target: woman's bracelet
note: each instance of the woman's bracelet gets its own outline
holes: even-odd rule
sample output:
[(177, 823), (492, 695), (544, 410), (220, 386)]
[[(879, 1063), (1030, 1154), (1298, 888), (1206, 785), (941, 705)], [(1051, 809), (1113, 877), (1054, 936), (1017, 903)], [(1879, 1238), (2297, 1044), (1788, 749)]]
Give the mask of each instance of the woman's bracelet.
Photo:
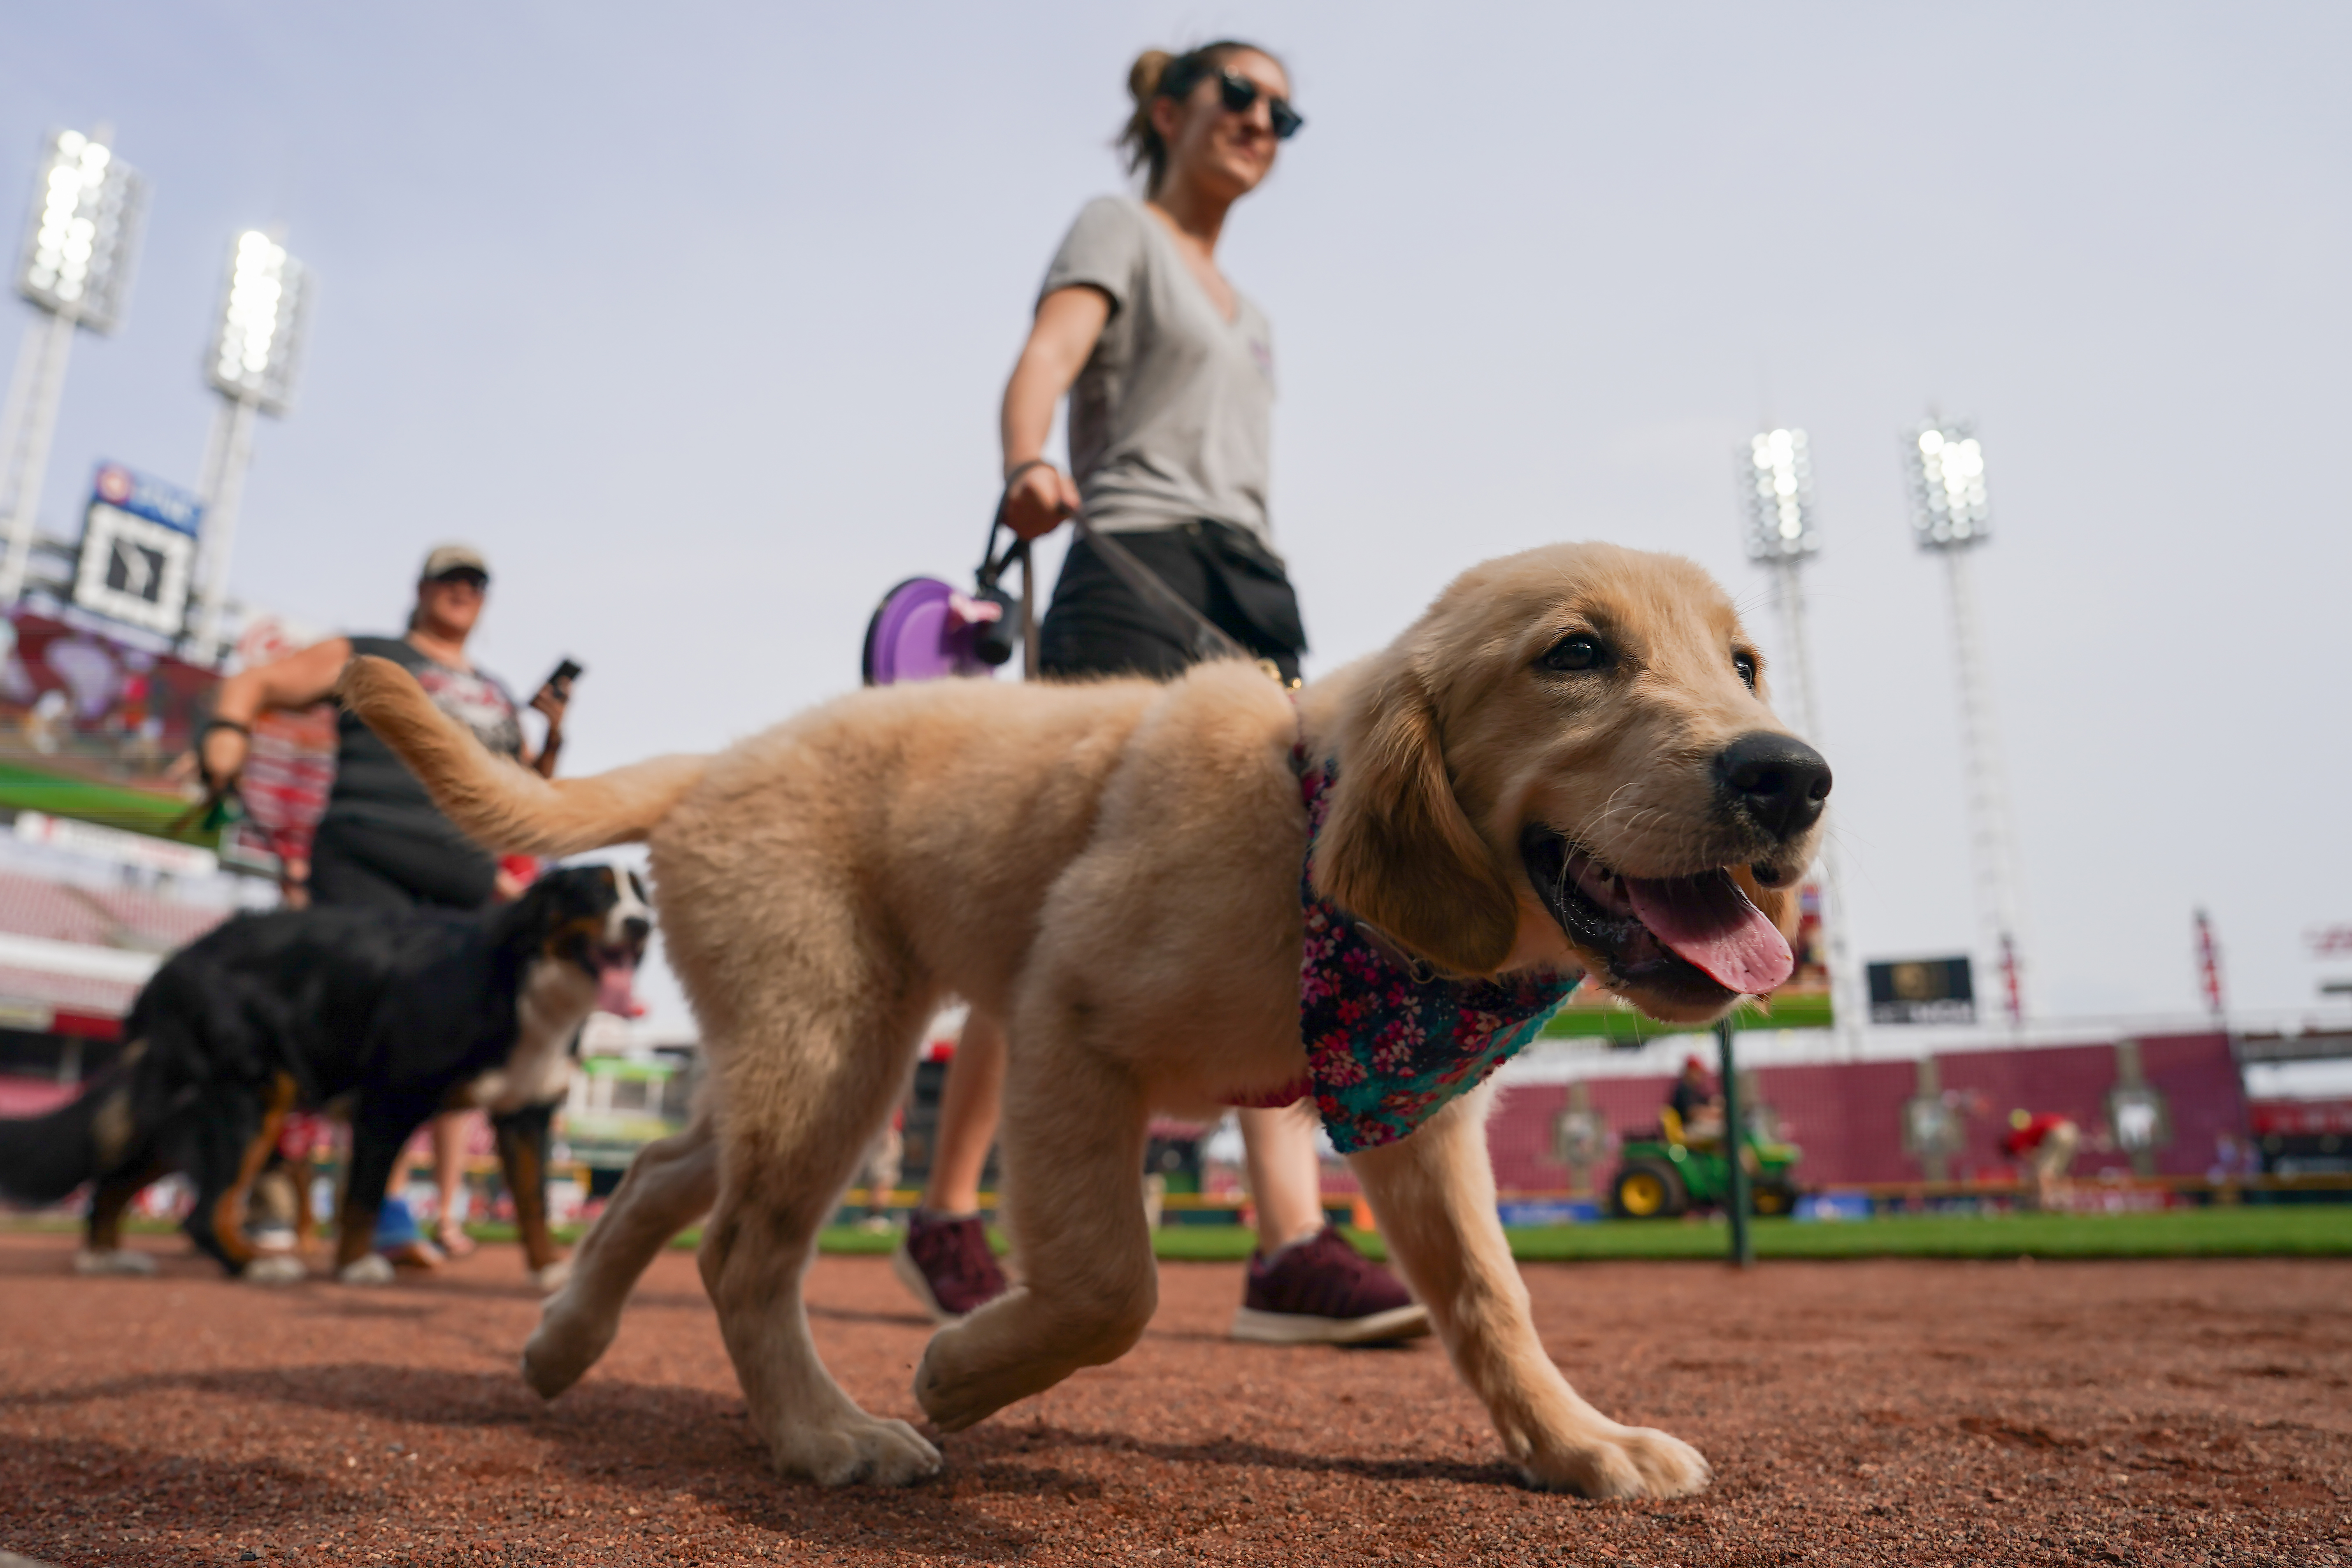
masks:
[(250, 740), (252, 732), (248, 724), (215, 717), (206, 721), (201, 728), (198, 736), (199, 743), (215, 730), (228, 730), (238, 733)]
[(1050, 460), (1042, 457), (1031, 458), (1014, 466), (1004, 477), (1003, 484), (1007, 493), (1022, 476), (1031, 469), (1040, 467), (1052, 467)]

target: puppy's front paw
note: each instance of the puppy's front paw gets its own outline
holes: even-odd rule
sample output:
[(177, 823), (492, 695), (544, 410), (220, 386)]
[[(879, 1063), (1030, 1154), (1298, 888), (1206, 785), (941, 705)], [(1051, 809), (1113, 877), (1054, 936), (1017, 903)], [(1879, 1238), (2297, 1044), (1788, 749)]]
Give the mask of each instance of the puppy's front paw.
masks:
[(943, 1433), (964, 1430), (1008, 1405), (1049, 1389), (1081, 1366), (1104, 1364), (1122, 1354), (1134, 1340), (1117, 1321), (1079, 1328), (1064, 1320), (1045, 1323), (1045, 1339), (1025, 1287), (1019, 1286), (933, 1335), (915, 1373), (914, 1392), (924, 1411)]
[(582, 1303), (575, 1293), (560, 1291), (544, 1302), (541, 1322), (529, 1339), (520, 1362), (524, 1382), (544, 1399), (552, 1400), (576, 1383), (608, 1347), (617, 1329), (617, 1311), (599, 1312)]
[(1030, 1391), (1006, 1376), (1006, 1368), (987, 1366), (970, 1354), (969, 1324), (959, 1324), (942, 1330), (931, 1339), (915, 1373), (913, 1391), (924, 1412), (943, 1433), (965, 1430)]
[(307, 1278), (307, 1270), (298, 1258), (286, 1254), (275, 1254), (257, 1258), (247, 1266), (240, 1276), (241, 1279), (250, 1283), (273, 1286), (299, 1282)]
[(1693, 1447), (1657, 1429), (1620, 1426), (1585, 1447), (1551, 1448), (1525, 1460), (1520, 1468), (1531, 1485), (1597, 1499), (1675, 1497), (1704, 1489), (1711, 1478), (1711, 1468)]
[(89, 1276), (152, 1276), (157, 1266), (152, 1255), (125, 1249), (93, 1250), (84, 1249), (76, 1254), (74, 1265), (76, 1273)]
[(339, 1269), (337, 1276), (339, 1282), (349, 1285), (380, 1285), (392, 1283), (395, 1278), (395, 1269), (391, 1262), (380, 1255), (371, 1253)]
[(775, 1468), (782, 1473), (804, 1477), (828, 1488), (861, 1483), (891, 1486), (910, 1484), (936, 1474), (942, 1465), (939, 1451), (905, 1421), (873, 1417), (855, 1409), (846, 1415), (822, 1425), (795, 1425), (771, 1441)]

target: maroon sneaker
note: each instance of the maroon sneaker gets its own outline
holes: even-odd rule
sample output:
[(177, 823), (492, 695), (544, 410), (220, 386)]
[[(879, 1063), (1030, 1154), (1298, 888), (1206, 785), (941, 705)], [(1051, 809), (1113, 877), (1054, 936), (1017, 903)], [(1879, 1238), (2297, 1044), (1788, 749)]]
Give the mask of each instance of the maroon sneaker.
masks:
[(990, 1247), (983, 1225), (978, 1215), (950, 1218), (918, 1210), (910, 1215), (908, 1230), (892, 1257), (893, 1272), (940, 1323), (952, 1323), (1006, 1291), (1007, 1280)]
[(1328, 1226), (1312, 1237), (1279, 1251), (1270, 1262), (1261, 1251), (1250, 1260), (1244, 1300), (1229, 1331), (1233, 1339), (1272, 1343), (1358, 1345), (1394, 1342), (1428, 1333), (1430, 1326), (1425, 1309), (1413, 1301), (1397, 1278), (1357, 1252), (1336, 1227)]

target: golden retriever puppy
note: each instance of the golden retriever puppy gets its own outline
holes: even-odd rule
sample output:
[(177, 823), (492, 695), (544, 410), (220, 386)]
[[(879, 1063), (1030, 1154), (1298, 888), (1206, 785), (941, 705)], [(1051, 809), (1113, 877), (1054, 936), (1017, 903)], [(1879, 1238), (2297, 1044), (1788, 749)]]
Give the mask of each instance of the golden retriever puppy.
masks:
[[(1363, 1184), (1390, 1248), (1513, 1460), (1532, 1482), (1595, 1496), (1671, 1496), (1705, 1484), (1706, 1461), (1670, 1435), (1616, 1424), (1581, 1400), (1545, 1352), (1500, 1226), (1475, 1082), (1533, 1031), (1578, 971), (1661, 1018), (1702, 1020), (1786, 978), (1788, 891), (1813, 854), (1829, 769), (1772, 716), (1758, 656), (1717, 585), (1687, 561), (1599, 545), (1556, 545), (1487, 563), (1459, 577), (1396, 644), (1288, 696), (1246, 664), (1208, 664), (1178, 679), (1060, 686), (950, 681), (855, 693), (709, 758), (668, 758), (553, 784), (493, 761), (390, 663), (355, 660), (342, 695), (413, 765), (450, 816), (488, 846), (552, 855), (648, 841), (669, 953), (702, 1026), (711, 1072), (694, 1125), (641, 1154), (525, 1350), (526, 1378), (551, 1397), (580, 1377), (611, 1341), (628, 1289), (662, 1244), (708, 1212), (699, 1263), (752, 1417), (779, 1469), (825, 1482), (906, 1482), (936, 1470), (939, 1453), (908, 1424), (868, 1416), (829, 1377), (812, 1347), (799, 1292), (815, 1236), (903, 1087), (924, 1022), (950, 993), (1006, 1025), (1012, 1044), (1002, 1129), (1006, 1219), (1024, 1266), (1015, 1289), (931, 1339), (914, 1392), (940, 1429), (952, 1432), (1131, 1347), (1154, 1313), (1157, 1276), (1140, 1194), (1147, 1115), (1314, 1089)], [(1389, 996), (1442, 995), (1478, 1051), (1389, 1096), (1377, 1088), (1402, 1036), (1358, 1050), (1302, 1036), (1302, 999), (1354, 1018), (1359, 983)]]

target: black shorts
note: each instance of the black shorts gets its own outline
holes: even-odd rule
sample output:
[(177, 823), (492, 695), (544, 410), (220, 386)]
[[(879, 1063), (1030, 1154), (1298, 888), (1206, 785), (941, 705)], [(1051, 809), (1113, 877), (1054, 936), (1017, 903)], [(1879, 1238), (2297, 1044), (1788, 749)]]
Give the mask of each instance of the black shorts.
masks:
[(317, 905), (404, 910), (436, 908), (471, 911), (489, 904), (494, 889), (498, 864), (476, 847), (340, 817), (322, 820), (314, 837), (308, 889)]
[[(1281, 563), (1251, 536), (1227, 525), (1203, 521), (1162, 529), (1117, 532), (1116, 539), (1187, 602), (1255, 656), (1271, 660), (1288, 681), (1298, 679), (1298, 657), (1307, 647), (1296, 595)], [(1039, 672), (1047, 678), (1129, 674), (1171, 679), (1198, 660), (1191, 626), (1178, 623), (1173, 612), (1139, 597), (1082, 536), (1069, 549), (1039, 633)]]

